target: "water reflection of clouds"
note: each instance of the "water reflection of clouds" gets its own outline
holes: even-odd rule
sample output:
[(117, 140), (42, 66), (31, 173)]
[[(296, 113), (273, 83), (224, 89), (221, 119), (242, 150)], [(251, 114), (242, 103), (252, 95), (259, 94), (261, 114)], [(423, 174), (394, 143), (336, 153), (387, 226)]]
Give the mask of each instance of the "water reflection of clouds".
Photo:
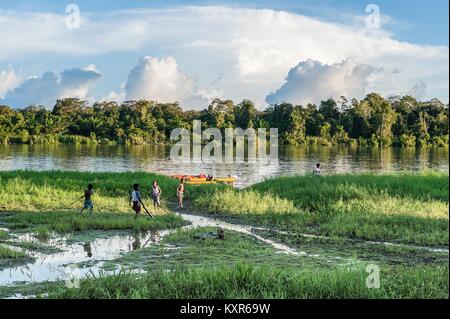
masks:
[(237, 175), (239, 178), (236, 186), (241, 187), (273, 177), (283, 175), (309, 174), (317, 162), (322, 163), (324, 173), (341, 173), (350, 172), (416, 170), (426, 169), (449, 170), (449, 158), (448, 149), (440, 148), (409, 149), (405, 148), (386, 148), (314, 147), (280, 147), (279, 156), (277, 163), (267, 163), (259, 161), (255, 163), (225, 163), (221, 164), (203, 163), (176, 163), (169, 160), (170, 148), (165, 146), (158, 145), (152, 146), (130, 146), (44, 145), (0, 145), (0, 170), (26, 169), (31, 170), (62, 170), (122, 172), (127, 171), (149, 171), (164, 174), (195, 174), (204, 173), (219, 176)]

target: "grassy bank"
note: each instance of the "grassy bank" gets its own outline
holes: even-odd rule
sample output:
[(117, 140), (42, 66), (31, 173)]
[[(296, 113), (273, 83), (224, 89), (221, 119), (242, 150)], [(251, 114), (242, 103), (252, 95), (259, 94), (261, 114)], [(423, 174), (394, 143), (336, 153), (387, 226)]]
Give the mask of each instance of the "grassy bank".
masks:
[(0, 214), (0, 223), (11, 230), (32, 232), (41, 238), (45, 238), (52, 232), (56, 232), (62, 234), (75, 231), (98, 230), (154, 230), (174, 228), (180, 227), (186, 224), (181, 218), (173, 214), (166, 214), (158, 216), (153, 220), (145, 215), (135, 219), (131, 215), (112, 213), (101, 213), (90, 215), (82, 215), (72, 212), (45, 212), (41, 213), (21, 212), (23, 213)]
[(448, 245), (448, 174), (429, 172), (418, 174), (411, 173), (395, 174), (384, 174), (334, 175), (317, 178), (310, 176), (282, 177), (260, 183), (243, 190), (229, 190), (200, 195), (193, 200), (193, 207), (207, 213), (219, 215), (249, 224), (273, 227), (284, 230), (330, 236), (341, 236), (353, 238), (376, 240), (385, 240), (430, 245)]
[[(211, 228), (199, 228), (191, 230), (180, 230), (165, 237), (159, 245), (148, 247), (122, 255), (118, 259), (105, 262), (105, 270), (115, 269), (114, 265), (120, 264), (126, 270), (111, 276), (105, 273), (95, 277), (90, 276), (82, 280), (80, 289), (69, 289), (65, 287), (64, 282), (18, 285), (15, 290), (5, 287), (0, 289), (0, 295), (7, 296), (16, 293), (37, 295), (46, 293), (51, 298), (225, 298), (446, 298), (448, 294), (448, 261), (439, 260), (430, 264), (420, 263), (409, 264), (404, 262), (405, 252), (397, 250), (394, 255), (403, 261), (393, 265), (388, 260), (382, 259), (373, 261), (374, 254), (383, 255), (384, 251), (375, 252), (369, 247), (340, 246), (339, 250), (333, 251), (334, 246), (327, 243), (316, 243), (307, 248), (308, 243), (302, 243), (299, 250), (305, 250), (315, 256), (279, 254), (277, 249), (248, 235), (227, 231), (223, 240), (211, 239), (195, 239), (199, 234), (215, 230)], [(368, 274), (366, 270), (369, 260), (380, 267), (380, 289), (370, 289), (365, 286)], [(352, 252), (359, 256), (359, 252), (370, 249), (372, 255), (363, 262), (351, 257)], [(136, 269), (148, 270), (147, 274), (131, 274)], [(417, 260), (426, 256), (415, 251), (414, 255)], [(345, 258), (332, 261), (334, 256)]]
[[(236, 190), (221, 186), (199, 187), (188, 186), (187, 203), (191, 211), (251, 225), (265, 226), (269, 229), (257, 229), (252, 236), (225, 230), (225, 239), (196, 239), (200, 234), (216, 230), (212, 228), (180, 230), (163, 237), (159, 245), (139, 243), (139, 249), (124, 253), (114, 260), (102, 261), (101, 266), (105, 271), (120, 268), (130, 270), (149, 270), (144, 274), (125, 272), (111, 276), (83, 279), (80, 289), (68, 289), (59, 284), (49, 285), (50, 298), (448, 298), (448, 252), (427, 250), (417, 246), (448, 246), (448, 174), (427, 172), (426, 173), (335, 175), (314, 178), (310, 176), (281, 177), (263, 182), (242, 190)], [(0, 172), (0, 220), (0, 227), (8, 228), (11, 232), (0, 232), (0, 268), (3, 259), (9, 267), (17, 260), (29, 257), (13, 251), (12, 244), (21, 232), (30, 232), (39, 238), (48, 238), (54, 233), (74, 233), (68, 236), (72, 242), (88, 243), (99, 233), (106, 237), (111, 235), (101, 230), (149, 230), (177, 228), (185, 224), (181, 218), (170, 212), (178, 181), (162, 176), (147, 173), (16, 172)], [(135, 219), (127, 202), (132, 183), (141, 183), (144, 199), (149, 200), (150, 183), (156, 179), (162, 188), (165, 211), (153, 220), (145, 216)], [(92, 216), (78, 214), (82, 200), (73, 206), (68, 205), (82, 195), (87, 183), (94, 183), (94, 212)], [(366, 284), (367, 274), (365, 266), (370, 263), (381, 267), (381, 289), (367, 289)], [(26, 249), (52, 254), (51, 247), (46, 248), (37, 241), (13, 243), (26, 253)], [(396, 242), (409, 245), (391, 246), (369, 243), (365, 240)], [(45, 285), (35, 286), (22, 286), (25, 291), (41, 291)], [(79, 267), (90, 267), (96, 262), (90, 260), (77, 263)], [(288, 249), (271, 244), (268, 240), (287, 245)], [(318, 238), (304, 237), (304, 233), (325, 236)], [(11, 292), (9, 288), (0, 293), (5, 295)], [(274, 232), (270, 229), (280, 229), (288, 232)]]
[[(99, 173), (60, 171), (37, 172), (33, 171), (11, 171), (7, 172), (1, 171), (0, 176), (0, 210), (7, 211), (60, 211), (81, 209), (84, 200), (75, 201), (83, 195), (88, 183), (94, 184), (94, 192), (93, 199), (95, 212), (133, 213), (128, 203), (133, 184), (138, 182), (141, 186), (141, 194), (148, 208), (152, 209), (150, 192), (152, 181), (157, 180), (163, 192), (162, 197), (163, 205), (170, 201), (175, 201), (176, 189), (179, 181), (162, 175), (140, 172), (112, 173)], [(191, 188), (192, 197), (198, 192), (206, 189)], [(205, 187), (211, 190), (215, 187)]]
[(50, 298), (131, 298), (135, 299), (144, 298), (181, 298), (186, 299), (205, 298), (209, 299), (224, 298), (343, 298), (448, 298), (448, 267), (433, 267), (399, 268), (394, 272), (389, 270), (380, 273), (380, 289), (370, 289), (366, 287), (367, 274), (364, 268), (345, 268), (330, 270), (283, 270), (274, 268), (260, 267), (244, 264), (238, 264), (234, 266), (224, 266), (216, 268), (205, 267), (198, 269), (180, 269), (173, 272), (166, 272), (162, 270), (152, 271), (144, 275), (123, 274), (83, 280), (79, 289), (62, 288), (50, 294)]
[[(163, 207), (169, 202), (175, 200), (175, 191), (179, 181), (163, 176), (154, 174), (137, 172), (121, 173), (94, 173), (51, 171), (47, 172), (23, 171), (11, 171), (9, 172), (0, 172), (0, 223), (11, 229), (29, 231), (44, 239), (52, 232), (66, 233), (71, 231), (122, 229), (145, 230), (175, 228), (184, 225), (182, 219), (172, 214), (164, 207), (154, 220), (149, 219), (143, 211), (141, 218), (133, 219), (134, 213), (129, 205), (129, 197), (133, 183), (139, 183), (141, 187), (141, 194), (149, 210), (153, 211), (152, 203), (150, 199), (150, 184), (156, 179), (163, 191), (162, 199)], [(87, 210), (82, 217), (78, 212), (83, 204), (83, 200), (75, 200), (82, 196), (86, 187), (91, 182), (94, 186), (94, 213), (89, 217)]]
[[(219, 215), (249, 224), (266, 226), (295, 232), (360, 239), (381, 240), (428, 245), (448, 245), (448, 174), (432, 172), (425, 173), (334, 175), (317, 178), (310, 176), (282, 177), (260, 183), (240, 191), (220, 186), (187, 187), (193, 210)], [(11, 219), (16, 228), (27, 227), (27, 223), (40, 225), (43, 235), (46, 229), (59, 231), (93, 229), (149, 229), (153, 226), (145, 221), (132, 222), (119, 216), (109, 217), (98, 212), (134, 214), (127, 203), (133, 182), (142, 184), (142, 194), (150, 209), (149, 191), (151, 182), (157, 179), (163, 191), (162, 200), (164, 207), (175, 200), (175, 192), (178, 181), (167, 177), (154, 174), (137, 172), (117, 173), (104, 173), (12, 171), (0, 173), (0, 195), (1, 209), (5, 211), (32, 212), (60, 212), (38, 216), (20, 214), (23, 221)], [(94, 217), (89, 219), (64, 214), (60, 211), (77, 211), (82, 204), (82, 200), (70, 205), (80, 196), (88, 183), (94, 184)]]

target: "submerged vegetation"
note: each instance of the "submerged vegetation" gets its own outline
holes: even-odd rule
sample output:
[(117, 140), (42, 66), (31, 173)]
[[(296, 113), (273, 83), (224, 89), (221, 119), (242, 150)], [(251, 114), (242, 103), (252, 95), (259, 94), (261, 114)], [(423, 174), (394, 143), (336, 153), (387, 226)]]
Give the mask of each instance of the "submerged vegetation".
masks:
[(40, 213), (24, 212), (3, 216), (0, 213), (0, 223), (13, 230), (20, 230), (35, 233), (38, 238), (45, 239), (49, 237), (51, 232), (56, 232), (61, 234), (68, 233), (75, 231), (100, 230), (153, 230), (177, 228), (186, 224), (180, 217), (173, 214), (165, 214), (153, 219), (143, 216), (137, 219), (125, 214), (107, 213), (103, 213), (84, 216), (73, 212), (44, 212)]
[[(6, 246), (0, 242), (0, 270), (4, 268), (9, 267), (23, 263), (31, 260), (31, 258), (26, 254), (20, 251), (10, 248)], [(0, 294), (1, 296), (1, 292), (0, 290)]]
[(0, 229), (0, 241), (8, 239), (9, 237), (8, 233), (5, 231)]
[(23, 253), (9, 248), (5, 246), (0, 244), (0, 260), (3, 259), (14, 259), (23, 258), (27, 256)]
[(51, 111), (42, 106), (31, 106), (16, 110), (6, 106), (0, 106), (0, 143), (57, 144), (153, 144), (170, 142), (170, 132), (175, 128), (191, 128), (193, 120), (201, 120), (204, 127), (216, 127), (223, 131), (226, 128), (278, 128), (280, 143), (292, 145), (355, 145), (376, 147), (395, 145), (407, 147), (447, 147), (449, 142), (449, 107), (436, 99), (425, 102), (420, 102), (409, 96), (386, 99), (378, 94), (370, 93), (362, 100), (348, 100), (343, 97), (337, 101), (330, 99), (317, 105), (294, 105), (286, 103), (271, 106), (262, 111), (256, 109), (254, 103), (246, 99), (237, 105), (230, 100), (215, 99), (204, 110), (198, 111), (191, 110), (185, 111), (176, 103), (166, 104), (149, 101), (127, 101), (119, 105), (117, 102), (97, 102), (90, 106), (88, 102), (73, 98), (59, 99)]
[[(202, 228), (194, 230), (179, 231), (164, 238), (162, 247), (151, 247), (129, 253), (110, 263), (123, 265), (127, 269), (113, 275), (102, 274), (88, 277), (81, 282), (80, 289), (70, 289), (63, 287), (53, 290), (50, 294), (50, 298), (209, 298), (407, 298), (446, 298), (448, 294), (448, 281), (446, 275), (448, 268), (445, 261), (438, 262), (433, 265), (417, 264), (410, 267), (401, 265), (392, 266), (380, 260), (376, 261), (381, 270), (380, 289), (368, 289), (366, 285), (367, 275), (366, 267), (368, 263), (352, 261), (342, 264), (342, 260), (329, 261), (332, 256), (316, 256), (300, 256), (277, 253), (276, 249), (249, 236), (228, 231), (223, 240), (212, 239), (198, 240), (195, 236), (213, 229)], [(147, 274), (133, 274), (132, 269), (147, 269)]]

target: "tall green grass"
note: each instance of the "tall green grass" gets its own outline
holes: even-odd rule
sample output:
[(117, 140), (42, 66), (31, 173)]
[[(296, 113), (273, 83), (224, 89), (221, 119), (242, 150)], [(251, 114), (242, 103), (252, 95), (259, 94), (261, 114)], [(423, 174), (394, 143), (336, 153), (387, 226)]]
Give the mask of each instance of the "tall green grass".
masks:
[(334, 202), (341, 200), (345, 201), (353, 199), (368, 199), (371, 197), (377, 198), (379, 196), (388, 195), (394, 198), (398, 197), (415, 200), (422, 202), (435, 201), (448, 203), (448, 192), (449, 188), (448, 179), (448, 174), (439, 172), (428, 171), (420, 173), (402, 173), (376, 174), (372, 173), (358, 174), (341, 174), (318, 177), (306, 176), (280, 177), (256, 184), (249, 188), (262, 193), (271, 192), (277, 195), (294, 201), (294, 204), (304, 209), (317, 209)]
[(448, 187), (448, 175), (443, 173), (428, 172), (419, 174), (410, 173), (388, 174), (365, 174), (353, 175), (347, 174), (318, 177), (306, 176), (284, 177), (273, 179), (254, 185), (247, 189), (200, 195), (192, 202), (196, 208), (211, 214), (222, 214), (238, 218), (242, 222), (279, 228), (285, 230), (331, 236), (339, 236), (375, 240), (386, 240), (433, 245), (448, 245), (448, 222), (449, 218)]
[(14, 259), (25, 258), (26, 256), (24, 253), (13, 250), (7, 247), (0, 244), (0, 260), (3, 259)]
[[(40, 239), (47, 239), (52, 231), (62, 233), (95, 229), (128, 229), (141, 230), (175, 228), (185, 224), (181, 218), (168, 214), (165, 209), (153, 220), (148, 219), (144, 211), (141, 218), (133, 219), (134, 213), (129, 205), (129, 196), (134, 183), (140, 184), (144, 202), (149, 210), (153, 210), (150, 193), (151, 185), (155, 179), (163, 190), (162, 199), (163, 205), (175, 200), (176, 189), (179, 182), (166, 176), (140, 172), (112, 173), (99, 173), (60, 171), (37, 172), (33, 171), (1, 171), (0, 176), (0, 220), (7, 223), (9, 228), (32, 230)], [(83, 199), (79, 199), (83, 194), (88, 184), (94, 184), (94, 194), (92, 198), (94, 203), (93, 215), (87, 216), (88, 211), (84, 211), (84, 217), (77, 214), (83, 204)], [(20, 213), (10, 216), (2, 216), (1, 211)], [(194, 194), (198, 189), (192, 189)], [(42, 214), (34, 214), (38, 211)]]
[(51, 232), (66, 233), (75, 231), (96, 230), (122, 230), (126, 229), (141, 230), (153, 230), (175, 228), (185, 225), (185, 222), (180, 217), (173, 214), (165, 214), (152, 219), (144, 215), (136, 219), (131, 215), (112, 213), (101, 213), (90, 215), (90, 216), (72, 212), (53, 212), (39, 213), (24, 212), (0, 216), (0, 221), (7, 227), (11, 229), (31, 231), (36, 233), (37, 237), (44, 239), (48, 238)]
[(6, 231), (0, 230), (0, 241), (5, 240), (9, 238), (9, 235)]
[(203, 196), (198, 199), (194, 200), (194, 204), (198, 209), (206, 210), (211, 213), (226, 213), (241, 214), (252, 213), (256, 214), (277, 213), (289, 213), (297, 211), (292, 201), (287, 199), (281, 198), (270, 193), (261, 194), (255, 191), (244, 191), (238, 192), (231, 189), (226, 189), (217, 191), (207, 196)]
[[(88, 184), (92, 183), (94, 187), (93, 199), (95, 212), (124, 212), (133, 213), (128, 203), (133, 184), (138, 183), (141, 187), (141, 194), (149, 209), (151, 208), (151, 185), (153, 181), (157, 180), (163, 192), (162, 197), (163, 204), (176, 200), (176, 190), (179, 182), (175, 179), (160, 175), (150, 173), (138, 172), (112, 173), (101, 173), (58, 171), (39, 172), (33, 171), (0, 171), (0, 210), (9, 211), (46, 211), (77, 210), (82, 208), (83, 200), (75, 201), (82, 196)], [(192, 197), (200, 192), (215, 190), (218, 186), (195, 187), (185, 186)]]
[(238, 264), (234, 266), (224, 266), (215, 268), (205, 267), (198, 269), (181, 268), (175, 271), (169, 272), (162, 270), (150, 270), (147, 274), (139, 275), (123, 273), (113, 276), (104, 276), (82, 280), (80, 289), (61, 288), (50, 293), (50, 298), (75, 298), (90, 299), (94, 298), (111, 299), (130, 298), (134, 299), (173, 298), (189, 299), (206, 298), (210, 299), (223, 298), (228, 299), (243, 298), (260, 299), (287, 298), (291, 299), (308, 298), (336, 298), (340, 299), (359, 298), (448, 298), (448, 266), (430, 267), (425, 266), (412, 268), (402, 267), (394, 271), (388, 270), (380, 274), (380, 289), (370, 289), (366, 287), (367, 274), (364, 268), (357, 267), (341, 268), (330, 270), (321, 269), (289, 270), (255, 266), (246, 264)]

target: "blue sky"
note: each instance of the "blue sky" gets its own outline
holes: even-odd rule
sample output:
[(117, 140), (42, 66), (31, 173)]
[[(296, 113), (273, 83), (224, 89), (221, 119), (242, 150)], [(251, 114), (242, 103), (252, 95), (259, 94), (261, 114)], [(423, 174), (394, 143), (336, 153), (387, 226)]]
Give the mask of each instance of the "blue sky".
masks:
[[(51, 103), (52, 99), (72, 94), (88, 99), (95, 100), (109, 97), (113, 99), (144, 98), (163, 100), (177, 99), (194, 107), (200, 107), (213, 97), (230, 98), (237, 100), (247, 97), (253, 99), (262, 108), (266, 103), (289, 99), (294, 103), (318, 102), (322, 99), (342, 94), (359, 96), (369, 91), (378, 91), (384, 95), (401, 94), (415, 94), (422, 99), (437, 97), (448, 103), (448, 0), (413, 1), (399, 0), (364, 1), (360, 0), (248, 1), (141, 1), (135, 0), (103, 1), (72, 1), (80, 7), (82, 22), (80, 30), (67, 30), (63, 24), (66, 17), (65, 8), (70, 2), (45, 0), (37, 1), (0, 1), (0, 38), (6, 38), (6, 45), (0, 46), (0, 101), (22, 106), (27, 103)], [(364, 30), (365, 7), (371, 3), (378, 4), (383, 17), (380, 31)], [(52, 84), (41, 79), (47, 71), (53, 72), (58, 89), (48, 93), (44, 99), (42, 89)], [(78, 72), (63, 72), (72, 68)]]

